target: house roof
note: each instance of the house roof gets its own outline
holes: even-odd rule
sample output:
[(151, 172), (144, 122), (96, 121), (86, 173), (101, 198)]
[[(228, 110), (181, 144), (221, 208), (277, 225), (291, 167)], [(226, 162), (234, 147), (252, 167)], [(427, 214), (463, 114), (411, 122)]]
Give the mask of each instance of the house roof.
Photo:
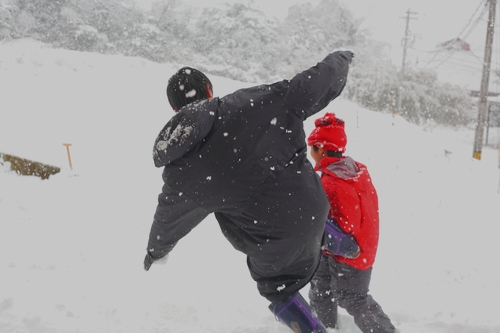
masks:
[(470, 45), (468, 43), (457, 37), (457, 38), (452, 39), (437, 45), (437, 48), (443, 48), (449, 50), (471, 51)]

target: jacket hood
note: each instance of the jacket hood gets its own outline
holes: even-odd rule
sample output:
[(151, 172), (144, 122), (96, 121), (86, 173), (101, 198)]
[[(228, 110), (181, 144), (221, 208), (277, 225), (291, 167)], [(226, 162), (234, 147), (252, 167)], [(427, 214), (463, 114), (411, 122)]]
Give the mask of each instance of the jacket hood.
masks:
[(360, 170), (358, 166), (354, 160), (350, 156), (340, 158), (332, 157), (326, 157), (321, 160), (316, 167), (316, 171), (329, 172), (334, 174), (338, 177), (342, 179), (350, 179), (355, 178)]

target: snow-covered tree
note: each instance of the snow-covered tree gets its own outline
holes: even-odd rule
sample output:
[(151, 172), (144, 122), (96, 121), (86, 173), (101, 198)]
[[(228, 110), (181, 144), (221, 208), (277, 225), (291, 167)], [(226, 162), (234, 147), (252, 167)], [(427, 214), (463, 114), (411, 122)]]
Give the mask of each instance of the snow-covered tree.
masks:
[(61, 8), (70, 0), (60, 0), (56, 1), (48, 0), (16, 0), (12, 3), (18, 8), (19, 12), (17, 23), (21, 24), (21, 29), (24, 29), (23, 34), (48, 43), (53, 43), (60, 39), (65, 32), (58, 27), (60, 27), (59, 22), (61, 19)]
[(405, 76), (401, 77), (396, 68), (388, 59), (388, 48), (386, 44), (373, 40), (368, 32), (360, 29), (361, 23), (339, 0), (322, 0), (315, 6), (309, 3), (291, 6), (284, 21), (268, 17), (261, 11), (253, 8), (252, 3), (226, 3), (214, 8), (195, 8), (185, 5), (179, 0), (158, 0), (152, 7), (151, 12), (145, 13), (137, 8), (131, 0), (4, 0), (0, 5), (0, 39), (29, 37), (60, 47), (74, 50), (107, 53), (118, 53), (128, 56), (138, 56), (159, 62), (169, 62), (196, 67), (209, 73), (244, 81), (261, 82), (270, 82), (291, 76), (321, 60), (326, 54), (340, 48), (352, 49), (355, 54), (344, 95), (370, 109), (385, 112), (398, 112), (407, 119), (416, 123), (432, 122), (454, 124), (467, 122), (465, 115), (470, 107), (471, 99), (463, 89), (438, 82), (435, 73), (408, 68)]
[(276, 28), (279, 22), (266, 18), (264, 13), (245, 4), (234, 3), (222, 8), (204, 8), (197, 18), (197, 22), (193, 34), (193, 38), (190, 42), (194, 52), (205, 56), (209, 63), (220, 66), (224, 65), (225, 69), (219, 68), (217, 72), (235, 78), (242, 77), (248, 80), (268, 80), (276, 76), (275, 66), (282, 60), (282, 48), (279, 34)]
[(14, 17), (16, 9), (12, 4), (12, 0), (6, 0), (0, 3), (0, 40), (9, 39), (13, 37), (14, 27)]
[(146, 32), (146, 40), (142, 40), (142, 45), (151, 48), (151, 54), (147, 58), (157, 61), (165, 62), (184, 63), (191, 61), (193, 57), (191, 44), (193, 32), (192, 27), (197, 23), (193, 20), (196, 15), (197, 9), (183, 6), (181, 2), (177, 0), (161, 0), (154, 3), (146, 25), (142, 25), (138, 30), (143, 37)]
[(326, 55), (327, 53), (339, 48), (351, 48), (359, 44), (363, 37), (359, 29), (361, 21), (354, 18), (351, 12), (338, 0), (321, 0), (319, 4), (315, 6), (308, 3), (291, 6), (282, 28), (284, 42), (290, 52), (290, 62), (296, 64), (295, 71), (304, 68), (309, 60), (317, 57), (317, 55)]

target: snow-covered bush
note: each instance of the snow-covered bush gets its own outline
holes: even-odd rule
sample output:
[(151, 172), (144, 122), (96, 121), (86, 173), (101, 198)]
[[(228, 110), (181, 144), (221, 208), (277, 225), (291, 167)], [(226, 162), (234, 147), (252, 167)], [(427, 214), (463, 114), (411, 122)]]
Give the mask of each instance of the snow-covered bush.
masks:
[(169, 62), (181, 65), (188, 64), (212, 74), (247, 82), (266, 83), (287, 78), (319, 61), (330, 52), (340, 48), (353, 49), (355, 55), (344, 96), (370, 109), (385, 112), (398, 112), (407, 119), (415, 123), (433, 122), (453, 125), (465, 123), (468, 119), (464, 116), (470, 109), (471, 99), (463, 89), (438, 82), (435, 73), (408, 68), (403, 78), (394, 65), (387, 60), (387, 45), (373, 40), (368, 32), (360, 29), (361, 22), (338, 0), (322, 0), (315, 6), (309, 3), (291, 6), (287, 16), (282, 22), (275, 18), (269, 18), (260, 10), (253, 8), (252, 4), (228, 3), (212, 8), (192, 8), (177, 0), (159, 0), (153, 6), (151, 12), (145, 13), (136, 7), (132, 0), (5, 0), (0, 6), (0, 39), (29, 37), (60, 47), (74, 50), (107, 53), (118, 53), (128, 56), (139, 56), (158, 62)]

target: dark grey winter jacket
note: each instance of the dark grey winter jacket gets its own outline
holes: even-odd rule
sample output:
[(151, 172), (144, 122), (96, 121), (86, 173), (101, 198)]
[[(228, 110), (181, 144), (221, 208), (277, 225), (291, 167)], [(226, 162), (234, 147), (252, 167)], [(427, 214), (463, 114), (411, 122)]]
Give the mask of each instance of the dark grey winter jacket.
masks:
[(340, 94), (345, 85), (352, 54), (347, 51), (338, 51), (329, 55), (315, 66), (297, 75), (291, 80), (287, 80), (269, 85), (263, 85), (239, 90), (224, 97), (205, 100), (185, 106), (166, 125), (156, 139), (153, 152), (155, 166), (165, 167), (163, 177), (166, 184), (198, 202), (202, 206), (211, 211), (218, 211), (246, 200), (262, 187), (267, 181), (285, 168), (297, 155), (306, 151), (306, 144), (303, 121), (323, 109)]

